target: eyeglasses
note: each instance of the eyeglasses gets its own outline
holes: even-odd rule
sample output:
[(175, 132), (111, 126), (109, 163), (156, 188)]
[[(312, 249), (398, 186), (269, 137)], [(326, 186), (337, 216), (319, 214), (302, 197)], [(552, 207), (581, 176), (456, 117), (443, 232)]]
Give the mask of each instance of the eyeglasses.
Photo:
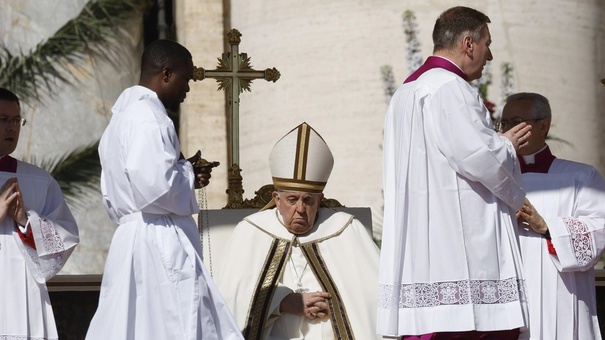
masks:
[(6, 125), (19, 126), (25, 126), (27, 121), (25, 118), (16, 118), (0, 117), (0, 124), (6, 126)]
[(533, 121), (536, 122), (541, 120), (545, 118), (534, 118), (526, 119), (516, 118), (511, 121), (505, 120), (501, 120), (496, 123), (495, 126), (496, 131), (504, 132), (517, 125), (523, 122)]

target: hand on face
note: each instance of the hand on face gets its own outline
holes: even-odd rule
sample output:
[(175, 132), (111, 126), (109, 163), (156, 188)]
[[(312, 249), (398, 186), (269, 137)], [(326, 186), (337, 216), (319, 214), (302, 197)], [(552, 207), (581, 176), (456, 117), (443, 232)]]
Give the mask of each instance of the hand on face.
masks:
[[(536, 118), (536, 115), (533, 101), (530, 99), (515, 99), (517, 100), (508, 101), (504, 107), (502, 113), (501, 121), (499, 122), (501, 131), (504, 131), (504, 135), (512, 141), (517, 151), (518, 155), (530, 155), (540, 150), (545, 145), (547, 136), (550, 126), (550, 119), (543, 116), (545, 118)], [(511, 130), (516, 131), (520, 130), (525, 124), (532, 127), (531, 133), (522, 138), (522, 147), (517, 148), (514, 140), (513, 133), (508, 134)]]
[(527, 147), (529, 143), (529, 137), (531, 136), (531, 132), (532, 126), (524, 122), (520, 123), (502, 134), (502, 135), (509, 139), (512, 143), (516, 151), (518, 152), (525, 147)]

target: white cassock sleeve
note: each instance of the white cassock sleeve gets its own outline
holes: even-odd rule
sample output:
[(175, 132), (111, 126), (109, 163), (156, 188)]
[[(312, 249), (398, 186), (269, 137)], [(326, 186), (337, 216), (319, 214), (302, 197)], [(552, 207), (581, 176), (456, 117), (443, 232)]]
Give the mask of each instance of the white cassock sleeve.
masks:
[(542, 216), (548, 226), (551, 237), (551, 241), (556, 251), (556, 255), (551, 255), (553, 262), (558, 270), (563, 272), (584, 271), (594, 267), (603, 253), (605, 248), (605, 199), (605, 181), (595, 168), (590, 167), (590, 171), (583, 173), (581, 177), (576, 179), (575, 198), (572, 216)]
[[(188, 215), (197, 209), (193, 188), (195, 178), (191, 164), (184, 159), (180, 159), (180, 147), (174, 131), (168, 126), (158, 124), (152, 121), (141, 121), (146, 126), (140, 126), (134, 130), (129, 138), (129, 144), (125, 158), (126, 167), (135, 203), (144, 212), (160, 214), (172, 213), (180, 216)], [(191, 195), (183, 195), (184, 191)]]
[(58, 183), (47, 173), (42, 170), (27, 163), (19, 162), (17, 176), (23, 196), (23, 200), (27, 211), (29, 228), (31, 228), (36, 248), (34, 249), (23, 243), (17, 231), (13, 231), (14, 237), (35, 280), (39, 283), (44, 283), (60, 271), (79, 242), (78, 230), (75, 220), (66, 203)]
[(428, 107), (427, 117), (433, 121), (427, 124), (433, 128), (433, 133), (439, 149), (453, 169), (464, 178), (480, 183), (509, 206), (516, 210), (522, 207), (525, 196), (521, 186), (522, 180), (515, 150), (511, 142), (490, 128), (491, 120), (488, 115), (483, 115), (488, 110), (479, 106), (482, 102), (480, 98), (472, 97), (474, 92), (461, 88), (465, 83), (456, 82), (455, 84), (444, 86), (436, 93)]

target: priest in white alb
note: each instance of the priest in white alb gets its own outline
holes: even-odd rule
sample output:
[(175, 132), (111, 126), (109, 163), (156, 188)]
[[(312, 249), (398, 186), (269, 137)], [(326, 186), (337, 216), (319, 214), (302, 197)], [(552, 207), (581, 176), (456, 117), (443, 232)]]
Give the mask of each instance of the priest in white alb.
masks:
[(58, 340), (58, 334), (46, 282), (60, 271), (72, 253), (79, 241), (77, 225), (65, 201), (58, 183), (49, 173), (33, 165), (16, 159), (10, 156), (17, 146), (21, 126), (25, 124), (25, 119), (21, 117), (20, 101), (13, 92), (0, 87), (0, 198), (0, 339), (7, 340), (33, 339), (38, 340)]
[(112, 108), (112, 118), (100, 141), (99, 154), (102, 167), (101, 184), (105, 208), (109, 216), (118, 226), (114, 234), (105, 265), (98, 308), (91, 322), (86, 336), (86, 340), (173, 340), (241, 340), (242, 336), (219, 292), (202, 262), (200, 237), (192, 215), (199, 212), (193, 189), (201, 183), (201, 175), (182, 154), (176, 130), (167, 110), (177, 112), (180, 104), (186, 97), (193, 74), (192, 56), (186, 48), (174, 41), (160, 39), (146, 46), (141, 59), (141, 72), (139, 84), (124, 90)]
[(269, 161), (275, 189), (271, 203), (263, 210), (247, 217), (237, 225), (223, 250), (222, 264), (217, 275), (217, 284), (246, 339), (379, 339), (375, 332), (377, 283), (379, 252), (368, 231), (354, 216), (327, 208), (320, 208), (324, 190), (334, 162), (332, 154), (322, 137), (304, 122), (284, 136), (272, 149)]
[(544, 96), (534, 93), (519, 93), (508, 97), (499, 126), (503, 132), (521, 121), (533, 126), (528, 146), (518, 153), (527, 197), (525, 205), (519, 213), (521, 224), (520, 243), (526, 275), (530, 317), (529, 333), (522, 334), (521, 339), (545, 340), (560, 339), (570, 340), (601, 339), (596, 307), (594, 266), (600, 258), (605, 248), (605, 180), (593, 166), (557, 158), (552, 154), (546, 142), (551, 123), (552, 114), (549, 102)]
[(524, 291), (523, 271), (518, 241), (518, 229), (514, 213), (523, 206), (524, 196), (516, 151), (526, 144), (530, 128), (523, 122), (502, 136), (494, 132), (489, 113), (479, 94), (468, 82), (479, 78), (486, 61), (492, 59), (490, 48), (491, 36), (487, 25), (491, 20), (483, 13), (467, 7), (454, 7), (442, 13), (435, 23), (433, 34), (434, 53), (421, 68), (412, 74), (393, 96), (385, 120), (384, 143), (384, 212), (379, 285), (378, 334), (411, 339), (494, 339), (515, 339), (528, 323)]

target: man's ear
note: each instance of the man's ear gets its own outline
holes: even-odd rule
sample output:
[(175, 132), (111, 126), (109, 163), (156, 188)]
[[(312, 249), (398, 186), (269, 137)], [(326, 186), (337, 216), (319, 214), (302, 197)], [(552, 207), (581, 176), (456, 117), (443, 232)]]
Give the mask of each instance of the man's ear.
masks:
[(469, 35), (465, 35), (462, 40), (462, 44), (461, 48), (467, 55), (472, 56), (473, 46), (473, 40), (471, 36)]
[(545, 138), (548, 134), (551, 124), (551, 118), (544, 118), (540, 123), (540, 133), (544, 133)]
[(173, 72), (171, 68), (169, 67), (164, 67), (162, 70), (162, 79), (164, 82), (168, 82)]

